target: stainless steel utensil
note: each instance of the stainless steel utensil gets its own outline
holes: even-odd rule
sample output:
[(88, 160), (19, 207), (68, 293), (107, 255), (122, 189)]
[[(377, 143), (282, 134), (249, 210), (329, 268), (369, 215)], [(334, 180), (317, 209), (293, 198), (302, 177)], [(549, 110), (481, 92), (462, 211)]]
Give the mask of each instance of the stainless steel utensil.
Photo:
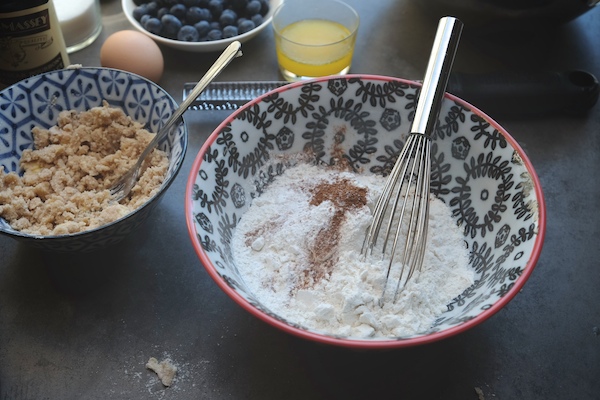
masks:
[[(410, 133), (379, 198), (374, 210), (372, 222), (368, 230), (361, 250), (363, 254), (373, 253), (381, 228), (385, 225), (384, 241), (382, 249), (382, 255), (389, 258), (385, 284), (380, 302), (388, 301), (386, 296), (390, 282), (396, 282), (392, 298), (395, 302), (400, 286), (404, 287), (416, 271), (421, 269), (425, 253), (429, 212), (430, 180), (431, 162), (430, 158), (431, 136), (437, 122), (440, 108), (443, 99), (463, 25), (460, 21), (452, 17), (445, 17), (440, 20), (420, 94)], [(402, 235), (404, 243), (399, 268), (394, 268), (395, 279), (391, 279), (394, 257)], [(389, 251), (388, 247), (392, 232), (396, 231)]]
[(242, 55), (241, 50), (241, 42), (235, 41), (227, 47), (194, 88), (188, 97), (181, 102), (179, 106), (167, 121), (163, 127), (161, 127), (153, 139), (144, 150), (132, 168), (126, 173), (109, 189), (113, 200), (118, 202), (127, 196), (137, 181), (143, 162), (160, 141), (167, 135), (172, 125), (176, 122), (208, 85), (233, 59)]

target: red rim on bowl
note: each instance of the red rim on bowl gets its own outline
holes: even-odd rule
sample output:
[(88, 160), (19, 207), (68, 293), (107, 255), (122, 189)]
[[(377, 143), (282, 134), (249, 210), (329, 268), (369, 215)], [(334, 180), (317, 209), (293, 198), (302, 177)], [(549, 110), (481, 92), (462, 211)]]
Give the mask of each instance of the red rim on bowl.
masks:
[[(337, 338), (300, 329), (289, 325), (267, 314), (250, 304), (223, 280), (198, 241), (192, 211), (193, 206), (192, 199), (193, 187), (205, 154), (208, 149), (216, 140), (219, 134), (228, 123), (235, 119), (240, 112), (276, 92), (284, 92), (293, 88), (306, 84), (306, 82), (296, 82), (278, 88), (257, 98), (238, 109), (224, 120), (211, 134), (200, 150), (193, 163), (186, 186), (185, 199), (185, 210), (188, 232), (194, 248), (204, 267), (208, 273), (221, 289), (240, 306), (255, 316), (273, 326), (298, 337), (326, 344), (358, 349), (387, 349), (409, 347), (429, 343), (453, 336), (469, 329), (485, 321), (506, 305), (520, 291), (532, 272), (540, 256), (544, 242), (546, 223), (546, 214), (545, 203), (539, 179), (529, 159), (519, 144), (504, 128), (482, 111), (465, 101), (447, 92), (446, 97), (464, 106), (485, 119), (495, 129), (502, 134), (519, 155), (525, 167), (531, 176), (538, 203), (538, 231), (529, 260), (521, 274), (509, 291), (489, 308), (485, 310), (475, 317), (459, 325), (439, 332), (403, 339), (357, 339)], [(411, 85), (420, 85), (419, 83), (403, 79), (383, 76), (358, 74), (354, 75), (350, 74), (343, 77), (387, 81), (392, 80)], [(317, 82), (329, 80), (333, 77), (324, 77), (313, 80)]]

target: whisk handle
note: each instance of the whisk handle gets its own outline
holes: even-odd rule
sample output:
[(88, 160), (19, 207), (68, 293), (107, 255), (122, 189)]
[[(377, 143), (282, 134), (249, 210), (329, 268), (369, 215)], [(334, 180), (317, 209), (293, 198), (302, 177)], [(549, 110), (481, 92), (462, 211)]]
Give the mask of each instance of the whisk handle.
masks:
[(438, 118), (441, 105), (447, 85), (450, 73), (457, 49), (463, 26), (461, 21), (453, 17), (442, 17), (439, 22), (431, 53), (419, 97), (411, 130), (411, 133), (418, 133), (430, 136), (433, 131)]

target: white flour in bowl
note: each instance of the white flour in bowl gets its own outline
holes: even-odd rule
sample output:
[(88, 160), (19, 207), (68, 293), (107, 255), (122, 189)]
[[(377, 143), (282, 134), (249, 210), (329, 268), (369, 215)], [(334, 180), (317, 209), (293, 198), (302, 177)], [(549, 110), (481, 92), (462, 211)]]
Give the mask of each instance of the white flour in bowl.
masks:
[(453, 299), (473, 283), (475, 274), (468, 265), (469, 256), (460, 229), (452, 218), (449, 209), (441, 200), (431, 197), (428, 246), (421, 272), (412, 277), (394, 302), (388, 299), (380, 307), (379, 302), (383, 290), (388, 262), (382, 259), (380, 249), (365, 259), (360, 253), (366, 229), (372, 218), (371, 212), (385, 182), (382, 176), (356, 174), (302, 163), (287, 170), (266, 188), (243, 215), (234, 233), (232, 245), (234, 260), (242, 278), (256, 298), (263, 306), (291, 323), (328, 335), (365, 339), (372, 338), (406, 337), (425, 332)]

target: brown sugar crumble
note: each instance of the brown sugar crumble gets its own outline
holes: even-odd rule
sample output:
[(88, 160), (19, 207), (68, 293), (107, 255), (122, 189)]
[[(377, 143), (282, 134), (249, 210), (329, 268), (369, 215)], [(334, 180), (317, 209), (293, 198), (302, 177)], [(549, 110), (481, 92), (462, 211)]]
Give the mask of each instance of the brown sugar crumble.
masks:
[(156, 149), (146, 158), (143, 172), (128, 198), (118, 203), (112, 202), (109, 189), (135, 162), (155, 134), (143, 128), (141, 123), (134, 121), (119, 108), (110, 107), (105, 101), (103, 105), (83, 112), (65, 111), (60, 113), (56, 125), (48, 129), (33, 127), (34, 148), (23, 151), (19, 162), (24, 174), (6, 173), (0, 167), (0, 215), (15, 229), (29, 234), (53, 236), (80, 232), (98, 227), (120, 218), (138, 208), (157, 193), (165, 178), (169, 163), (166, 153)]

